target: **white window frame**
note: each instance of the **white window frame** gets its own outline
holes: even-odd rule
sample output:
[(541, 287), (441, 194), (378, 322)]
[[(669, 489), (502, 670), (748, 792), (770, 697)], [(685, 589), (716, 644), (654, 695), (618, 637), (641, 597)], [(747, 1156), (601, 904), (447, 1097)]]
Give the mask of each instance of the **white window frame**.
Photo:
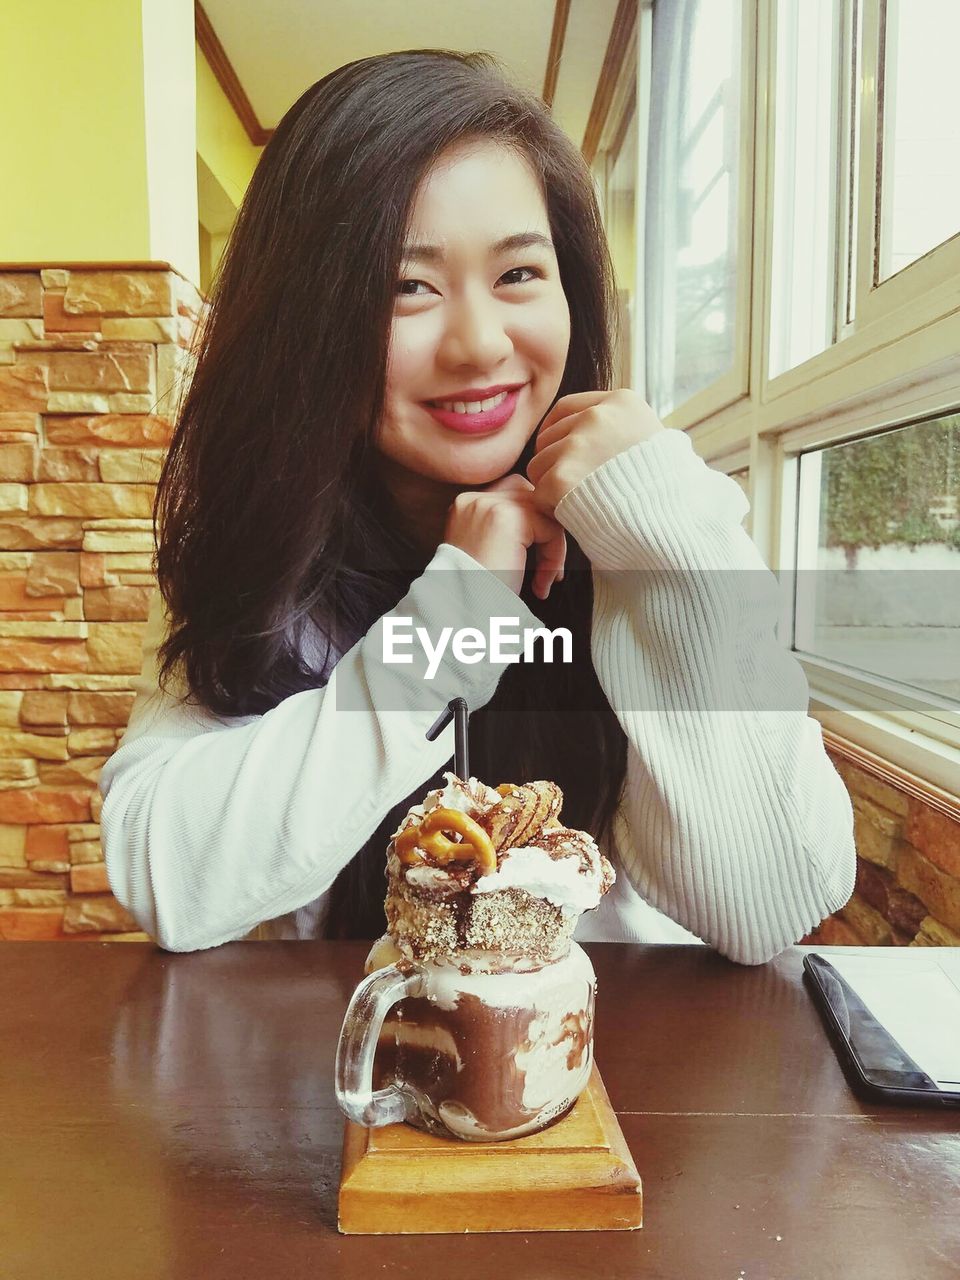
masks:
[[(641, 84), (649, 94), (649, 75), (641, 72), (638, 60), (640, 45), (636, 37), (627, 52), (612, 95), (605, 123), (602, 130), (592, 171), (602, 215), (606, 222), (606, 211), (610, 207), (612, 175), (630, 131), (628, 127), (619, 142), (617, 137), (632, 95), (634, 99), (633, 112), (637, 115), (638, 133), (636, 161), (637, 187), (635, 194), (635, 210), (637, 226), (642, 223), (642, 207), (645, 195), (644, 175), (647, 167), (647, 135), (645, 127), (648, 108), (647, 98), (641, 99)], [(633, 371), (632, 385), (636, 386), (643, 366), (639, 362), (643, 351), (644, 300), (640, 285), (644, 277), (643, 242), (641, 237), (635, 247), (636, 269), (632, 281), (617, 279), (618, 287), (628, 286), (631, 292), (633, 311), (630, 351), (626, 353), (627, 363)]]
[[(894, 345), (934, 329), (938, 322), (960, 314), (956, 281), (960, 276), (960, 235), (953, 237), (884, 281), (876, 284), (877, 238), (875, 186), (879, 170), (877, 156), (880, 61), (881, 0), (859, 0), (862, 15), (861, 42), (857, 55), (860, 82), (859, 113), (860, 138), (856, 200), (857, 222), (852, 245), (844, 234), (838, 247), (837, 314), (852, 317), (841, 324), (834, 346), (770, 380), (765, 342), (761, 354), (763, 403), (784, 402), (770, 420), (788, 415), (797, 392), (819, 387), (824, 377), (837, 373), (842, 377), (854, 363), (864, 362), (859, 381), (866, 390), (874, 385), (875, 371), (886, 369), (885, 354)], [(769, 21), (770, 101), (775, 103), (775, 0), (764, 0)], [(773, 111), (769, 110), (765, 135), (766, 187), (773, 192)], [(842, 0), (845, 42), (853, 44), (856, 0)], [(846, 84), (841, 96), (844, 106), (843, 133), (848, 138), (853, 125)], [(770, 281), (772, 237), (768, 234), (763, 273)], [(852, 254), (853, 296), (847, 297), (847, 255)], [(896, 368), (911, 367), (907, 352)], [(849, 168), (841, 156), (840, 175), (846, 177)], [(844, 201), (850, 196), (848, 183), (841, 192)]]
[(855, 324), (870, 323), (910, 304), (928, 321), (947, 314), (957, 306), (956, 280), (960, 274), (960, 232), (883, 281), (879, 281), (880, 200), (864, 198), (882, 183), (882, 117), (885, 74), (883, 52), (887, 0), (860, 0), (863, 7), (862, 29), (863, 89), (862, 144), (860, 149), (858, 243), (856, 270)]
[[(838, 250), (836, 343), (771, 381), (768, 375), (770, 309), (777, 0), (744, 0), (743, 99), (745, 112), (741, 182), (745, 188), (737, 321), (737, 362), (734, 372), (696, 395), (665, 419), (667, 425), (686, 429), (704, 460), (724, 472), (750, 467), (752, 537), (769, 565), (792, 570), (796, 562), (797, 470), (801, 452), (926, 417), (958, 411), (960, 397), (960, 236), (945, 242), (883, 282), (875, 284), (875, 205), (881, 0), (859, 0), (861, 16), (857, 60), (860, 148), (855, 164), (841, 162), (841, 194), (845, 208), (851, 179), (857, 184), (857, 226), (844, 225)], [(960, 797), (960, 708), (869, 675), (854, 675), (825, 660), (797, 654), (811, 685), (811, 712), (827, 728), (955, 795)], [(646, 123), (642, 80), (648, 64), (654, 0), (642, 0), (637, 28), (641, 163), (638, 175), (638, 219), (645, 189)], [(643, 392), (643, 308), (638, 305), (636, 387)], [(842, 88), (844, 137), (852, 135), (853, 84), (849, 81)], [(847, 49), (855, 37), (855, 0), (841, 0)], [(792, 608), (782, 617), (781, 640), (792, 645)], [(643, 258), (639, 253), (637, 297), (641, 301)], [(637, 231), (643, 248), (643, 222)]]
[[(734, 357), (731, 370), (676, 407), (664, 420), (668, 426), (687, 428), (741, 400), (748, 392), (750, 361), (750, 330), (752, 259), (753, 186), (757, 84), (757, 52), (758, 8), (765, 0), (741, 0), (742, 14), (741, 50), (740, 149), (738, 172), (738, 208), (741, 212), (738, 226), (737, 255), (741, 268), (738, 273), (734, 327)], [(637, 50), (639, 133), (642, 139), (641, 156), (645, 161), (650, 130), (649, 71), (652, 56), (653, 16), (656, 0), (641, 0), (636, 29)], [(636, 387), (647, 395), (645, 346), (635, 352)], [(645, 242), (645, 201), (638, 200), (638, 240), (641, 247)], [(646, 194), (646, 167), (638, 170), (638, 193)], [(638, 278), (638, 296), (643, 297), (643, 275)], [(637, 325), (642, 338), (645, 326)]]
[[(836, 217), (848, 205), (849, 175), (840, 164), (832, 175), (817, 171), (810, 183), (800, 183), (808, 197), (812, 195), (822, 201), (831, 199), (831, 186), (835, 185)], [(828, 279), (826, 292), (832, 295), (830, 301), (834, 314), (842, 314), (837, 305), (842, 307), (846, 281), (840, 278), (845, 271), (845, 255), (841, 252), (835, 252), (833, 261), (827, 264)], [(779, 167), (789, 181), (789, 192), (782, 193), (784, 202), (791, 200), (799, 187), (792, 166), (795, 153), (781, 158), (776, 155), (775, 119), (771, 116), (773, 142), (768, 151), (773, 175)], [(840, 93), (840, 102), (819, 103), (819, 111), (828, 113), (833, 130), (837, 136), (849, 131), (847, 119), (850, 93)], [(771, 209), (771, 237), (768, 262), (778, 253), (788, 253), (789, 236), (786, 217), (781, 228), (777, 228), (777, 214)], [(851, 37), (840, 22), (841, 33), (833, 53), (830, 75), (832, 84), (838, 68), (845, 66), (845, 50)], [(798, 31), (809, 20), (805, 9), (801, 11), (798, 5), (790, 16), (790, 34), (784, 40), (795, 40)], [(770, 330), (764, 345), (765, 379), (770, 377), (769, 370), (774, 332), (773, 312), (772, 307), (768, 319)], [(792, 317), (784, 316), (778, 335), (788, 346), (792, 335)], [(821, 238), (826, 234), (832, 240), (838, 229), (846, 237), (847, 227), (826, 229), (818, 227), (813, 234)], [(778, 51), (772, 46), (770, 55), (779, 75)], [(789, 269), (784, 273), (787, 287), (792, 294), (792, 275)], [(830, 345), (837, 337), (834, 326), (825, 345)], [(840, 0), (845, 11), (851, 8), (850, 0)], [(825, 0), (828, 6), (836, 6), (838, 0)], [(769, 190), (774, 193), (775, 183), (771, 181)], [(837, 243), (845, 244), (845, 238)]]

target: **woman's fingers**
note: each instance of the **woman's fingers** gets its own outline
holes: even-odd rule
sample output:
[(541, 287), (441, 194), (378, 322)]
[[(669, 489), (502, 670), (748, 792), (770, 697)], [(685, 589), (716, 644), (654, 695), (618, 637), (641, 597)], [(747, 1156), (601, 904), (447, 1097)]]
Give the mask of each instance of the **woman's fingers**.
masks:
[(528, 514), (530, 537), (528, 543), (535, 557), (531, 588), (538, 598), (546, 599), (554, 583), (562, 578), (566, 552), (566, 538), (564, 529), (553, 517), (539, 510), (533, 500), (535, 486), (526, 478), (517, 474), (509, 474), (488, 487), (488, 491), (514, 494)]
[(539, 599), (546, 599), (554, 583), (562, 580), (566, 553), (566, 536), (563, 527), (549, 515), (541, 511), (534, 505), (533, 498), (535, 486), (528, 478), (516, 473), (510, 473), (487, 486), (485, 491), (489, 493), (511, 494), (520, 503), (528, 514), (529, 526), (529, 545), (534, 555), (534, 570), (531, 582), (533, 592)]
[(535, 539), (534, 549), (535, 557), (535, 566), (531, 584), (533, 592), (540, 599), (546, 600), (554, 583), (562, 580), (564, 570), (566, 551), (566, 537), (564, 528), (556, 521), (531, 507)]
[(565, 421), (569, 417), (592, 407), (611, 395), (609, 391), (595, 391), (572, 394), (562, 397), (547, 414), (538, 430), (536, 446), (538, 450), (548, 443), (563, 436), (571, 425)]
[(493, 493), (506, 493), (515, 492), (519, 494), (527, 493), (533, 491), (533, 486), (527, 478), (517, 473), (509, 473), (485, 486), (482, 492)]

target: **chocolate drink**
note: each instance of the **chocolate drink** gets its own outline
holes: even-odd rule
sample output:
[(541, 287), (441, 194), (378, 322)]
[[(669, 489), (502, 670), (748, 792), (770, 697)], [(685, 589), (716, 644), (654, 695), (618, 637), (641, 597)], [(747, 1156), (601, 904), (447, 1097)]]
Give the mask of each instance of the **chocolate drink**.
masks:
[(429, 964), (424, 975), (428, 995), (409, 996), (397, 1004), (383, 1025), (378, 1045), (374, 1083), (377, 1088), (392, 1082), (415, 1095), (419, 1109), (411, 1122), (435, 1131), (479, 1141), (517, 1137), (540, 1129), (569, 1110), (583, 1088), (591, 1070), (594, 997), (594, 975), (585, 954), (574, 944), (566, 957), (531, 971), (472, 969), (467, 964)]
[(464, 780), (447, 773), (446, 783), (410, 809), (387, 848), (387, 933), (372, 948), (365, 971), (383, 970), (382, 997), (363, 991), (359, 1004), (365, 1009), (392, 998), (397, 1002), (381, 1013), (373, 1067), (373, 1088), (387, 1091), (377, 1103), (345, 1073), (344, 1097), (361, 1124), (380, 1114), (441, 1134), (474, 1141), (495, 1141), (536, 1132), (567, 1112), (585, 1087), (592, 1069), (595, 978), (589, 959), (571, 937), (581, 913), (594, 908), (614, 881), (613, 869), (589, 834), (561, 824), (562, 791), (549, 780), (491, 788), (473, 778)]

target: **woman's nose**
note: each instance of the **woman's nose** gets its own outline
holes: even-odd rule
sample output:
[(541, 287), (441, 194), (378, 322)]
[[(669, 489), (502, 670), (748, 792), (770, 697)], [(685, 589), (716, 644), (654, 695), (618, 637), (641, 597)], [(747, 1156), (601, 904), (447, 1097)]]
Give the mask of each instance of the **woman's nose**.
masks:
[(441, 345), (441, 360), (451, 365), (472, 365), (478, 368), (493, 368), (512, 353), (513, 344), (503, 324), (502, 305), (491, 299), (478, 299), (474, 297), (462, 300), (450, 310)]

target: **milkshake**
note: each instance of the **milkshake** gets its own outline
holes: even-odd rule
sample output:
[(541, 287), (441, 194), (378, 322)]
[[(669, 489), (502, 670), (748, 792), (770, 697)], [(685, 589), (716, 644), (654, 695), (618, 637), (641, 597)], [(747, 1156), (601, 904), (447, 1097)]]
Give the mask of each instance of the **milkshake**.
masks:
[(572, 939), (580, 914), (597, 906), (614, 881), (613, 869), (588, 833), (565, 827), (560, 820), (563, 795), (555, 783), (504, 784), (494, 790), (473, 778), (465, 780), (446, 773), (445, 783), (408, 812), (388, 845), (386, 913), (389, 931), (372, 947), (365, 970), (371, 975), (388, 967), (405, 976), (405, 995), (388, 1011), (380, 1031), (373, 1071), (374, 1087), (400, 1090), (410, 1102), (407, 1122), (441, 1133), (475, 1141), (503, 1140), (538, 1131), (568, 1111), (588, 1081), (592, 1067), (595, 978), (588, 957)]

